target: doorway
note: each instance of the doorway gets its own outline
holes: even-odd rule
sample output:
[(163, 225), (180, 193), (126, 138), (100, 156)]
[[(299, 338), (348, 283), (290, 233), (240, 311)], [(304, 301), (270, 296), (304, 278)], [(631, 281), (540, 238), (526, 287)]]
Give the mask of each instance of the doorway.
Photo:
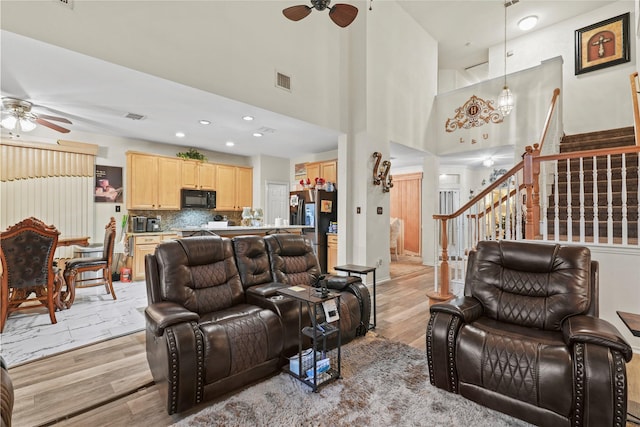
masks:
[(266, 195), (265, 216), (264, 218), (265, 224), (275, 224), (275, 219), (278, 218), (289, 219), (289, 184), (282, 182), (276, 182), (266, 181)]
[(422, 172), (418, 173), (402, 174), (393, 176), (393, 186), (390, 191), (390, 214), (391, 218), (399, 218), (402, 224), (401, 229), (401, 235), (398, 242), (398, 255), (417, 257), (421, 259), (422, 255), (421, 214)]

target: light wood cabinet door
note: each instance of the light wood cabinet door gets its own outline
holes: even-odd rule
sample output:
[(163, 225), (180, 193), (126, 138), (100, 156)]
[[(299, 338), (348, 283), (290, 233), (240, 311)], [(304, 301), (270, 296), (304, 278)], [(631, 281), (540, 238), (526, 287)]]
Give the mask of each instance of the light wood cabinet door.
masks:
[(157, 175), (157, 157), (149, 155), (134, 153), (129, 153), (127, 156), (127, 209), (134, 209), (151, 210), (156, 209), (157, 199), (158, 184), (156, 179)]
[(210, 163), (205, 163), (201, 162), (199, 165), (199, 188), (205, 190), (216, 190), (216, 183), (217, 165)]
[(327, 272), (331, 274), (338, 274), (334, 268), (337, 264), (338, 254), (338, 237), (335, 235), (327, 235)]
[(181, 183), (181, 187), (191, 189), (197, 189), (199, 185), (199, 162), (195, 161), (184, 160), (182, 162)]
[(236, 167), (227, 165), (217, 165), (217, 178), (216, 201), (216, 210), (236, 210)]
[(238, 167), (236, 170), (236, 209), (241, 209), (245, 206), (253, 207), (253, 198), (252, 194), (253, 186), (253, 176), (251, 168)]
[(320, 164), (318, 163), (308, 163), (306, 167), (306, 171), (307, 177), (310, 181), (311, 185), (315, 185), (315, 178), (320, 177), (321, 177), (320, 172)]
[(156, 209), (169, 210), (180, 210), (180, 205), (181, 173), (182, 160), (178, 159), (158, 157), (158, 172), (156, 177), (157, 185), (157, 205)]
[(145, 277), (145, 256), (148, 254), (153, 254), (157, 245), (161, 242), (161, 235), (156, 235), (148, 236), (140, 235), (134, 237), (134, 247), (133, 270), (132, 272), (133, 280), (143, 280)]
[(320, 176), (325, 179), (325, 182), (331, 182), (335, 184), (337, 183), (337, 160), (332, 161), (324, 162), (320, 164)]

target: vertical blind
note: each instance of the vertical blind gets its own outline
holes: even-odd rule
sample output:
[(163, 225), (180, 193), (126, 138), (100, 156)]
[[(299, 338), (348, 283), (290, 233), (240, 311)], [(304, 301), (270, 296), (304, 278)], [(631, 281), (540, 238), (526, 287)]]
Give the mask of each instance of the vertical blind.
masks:
[[(16, 143), (3, 141), (0, 148), (0, 229), (4, 230), (8, 227), (28, 217), (35, 217), (50, 225), (54, 225), (60, 232), (60, 237), (92, 236), (94, 228), (94, 205), (93, 201), (95, 157), (89, 150), (49, 144)], [(56, 257), (69, 258), (73, 253), (73, 247), (62, 247), (56, 253)]]

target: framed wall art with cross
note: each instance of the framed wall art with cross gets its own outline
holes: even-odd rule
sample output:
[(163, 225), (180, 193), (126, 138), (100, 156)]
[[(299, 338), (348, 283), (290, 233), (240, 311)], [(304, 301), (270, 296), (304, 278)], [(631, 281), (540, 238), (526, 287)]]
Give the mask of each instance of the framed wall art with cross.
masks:
[(628, 13), (579, 29), (575, 31), (575, 74), (577, 75), (630, 61), (629, 27), (630, 14)]

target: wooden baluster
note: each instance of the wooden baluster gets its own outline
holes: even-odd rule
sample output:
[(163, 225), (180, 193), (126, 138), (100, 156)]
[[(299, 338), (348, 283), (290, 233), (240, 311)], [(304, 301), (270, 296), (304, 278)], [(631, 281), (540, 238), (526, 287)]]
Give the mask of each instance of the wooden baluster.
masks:
[(533, 222), (534, 221), (533, 210), (533, 182), (534, 178), (533, 171), (533, 149), (531, 146), (527, 146), (524, 153), (523, 164), (524, 171), (523, 171), (526, 194), (526, 212), (525, 235), (525, 239), (534, 239), (535, 235), (535, 230)]
[(606, 174), (607, 178), (607, 210), (608, 214), (607, 219), (607, 242), (612, 245), (613, 241), (613, 203), (612, 180), (611, 159), (611, 155), (607, 155), (607, 170)]
[(559, 161), (555, 160), (554, 163), (554, 216), (554, 240), (557, 241), (559, 240), (560, 227), (559, 208), (560, 203), (559, 198)]
[(593, 210), (594, 214), (593, 223), (593, 242), (598, 244), (599, 240), (599, 215), (598, 208), (599, 210), (598, 201), (598, 176), (597, 169), (598, 171), (597, 162), (597, 157), (593, 155), (593, 162), (592, 166), (593, 170), (593, 185), (592, 189), (593, 199)]
[(548, 177), (547, 168), (549, 163), (544, 163), (540, 165), (541, 171), (541, 175), (543, 178), (543, 182), (541, 188), (541, 196), (540, 198), (542, 202), (541, 211), (541, 228), (542, 240), (548, 240), (548, 217), (547, 219), (548, 211), (549, 199), (547, 190), (548, 186), (546, 185)]
[(627, 246), (628, 242), (628, 237), (627, 204), (626, 165), (626, 158), (625, 153), (622, 153), (621, 176), (621, 199), (622, 219), (621, 223), (622, 231), (622, 244)]
[(585, 242), (585, 205), (584, 182), (583, 159), (581, 156), (579, 159), (579, 185), (580, 183), (579, 192), (579, 216), (580, 238), (580, 242)]
[(572, 199), (571, 180), (571, 176), (570, 159), (566, 159), (566, 165), (565, 169), (566, 173), (566, 186), (567, 202), (566, 211), (567, 215), (566, 220), (566, 241), (572, 241), (573, 232), (572, 225)]
[[(532, 167), (533, 165), (533, 183), (532, 200), (534, 236), (536, 237), (540, 236), (540, 189), (539, 185), (540, 167), (540, 161), (534, 161)], [(534, 144), (532, 153), (533, 157), (540, 157), (540, 148), (539, 144)]]

